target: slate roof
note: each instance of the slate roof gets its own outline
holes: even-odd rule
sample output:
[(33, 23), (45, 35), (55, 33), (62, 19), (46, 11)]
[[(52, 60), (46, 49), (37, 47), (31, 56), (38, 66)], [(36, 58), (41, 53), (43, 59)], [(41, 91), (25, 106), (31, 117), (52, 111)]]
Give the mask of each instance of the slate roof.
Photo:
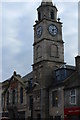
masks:
[(22, 77), (22, 80), (25, 82), (31, 80), (29, 79), (33, 79), (33, 71), (31, 71), (31, 72)]
[(65, 82), (64, 80), (63, 82), (65, 86), (64, 88), (67, 89), (75, 87), (80, 87), (80, 75), (77, 71), (75, 72), (71, 75), (71, 76), (66, 79), (65, 78)]

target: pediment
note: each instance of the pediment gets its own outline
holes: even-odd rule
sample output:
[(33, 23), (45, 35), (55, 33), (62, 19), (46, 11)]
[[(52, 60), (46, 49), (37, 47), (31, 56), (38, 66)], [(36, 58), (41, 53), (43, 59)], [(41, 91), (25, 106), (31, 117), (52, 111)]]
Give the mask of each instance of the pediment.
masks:
[(3, 94), (4, 94), (9, 90), (16, 89), (18, 86), (18, 84), (22, 84), (20, 85), (24, 87), (22, 88), (26, 88), (26, 86), (22, 79), (19, 75), (13, 74), (12, 77), (5, 82), (3, 84), (3, 88), (2, 86), (3, 90)]

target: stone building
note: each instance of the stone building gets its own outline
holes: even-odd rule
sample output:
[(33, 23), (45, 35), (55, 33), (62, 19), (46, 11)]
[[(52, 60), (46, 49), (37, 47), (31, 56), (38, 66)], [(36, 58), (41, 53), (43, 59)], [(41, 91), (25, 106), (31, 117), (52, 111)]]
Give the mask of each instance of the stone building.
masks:
[(27, 118), (31, 116), (31, 110), (28, 108), (30, 107), (29, 104), (28, 94), (27, 93), (30, 88), (29, 89), (30, 85), (30, 82), (28, 81), (32, 80), (32, 74), (33, 76), (32, 72), (28, 74), (22, 78), (21, 77), (18, 73), (17, 75), (15, 71), (12, 76), (10, 76), (12, 77), (2, 83), (2, 100), (1, 104), (2, 108), (2, 116), (10, 117), (11, 119), (12, 120), (20, 119), (25, 120), (23, 119)]
[[(49, 118), (49, 88), (54, 81), (53, 82), (54, 76), (54, 70), (58, 68), (64, 64), (64, 43), (62, 39), (62, 23), (57, 17), (57, 10), (56, 6), (53, 5), (52, 1), (48, 2), (44, 2), (44, 0), (40, 3), (42, 4), (37, 8), (38, 16), (38, 20), (37, 20), (35, 25), (34, 26), (34, 42), (33, 46), (34, 54), (33, 74), (33, 81), (34, 83), (38, 82), (39, 84), (33, 91), (33, 98), (38, 98), (39, 96), (40, 101), (37, 106), (34, 104), (34, 100), (33, 103), (33, 117), (36, 118), (38, 117), (43, 118)], [(38, 95), (36, 94), (34, 93), (38, 93)]]
[[(65, 82), (66, 78), (67, 80), (69, 76), (70, 78), (70, 74), (71, 76), (75, 71), (75, 67), (67, 65), (64, 65), (59, 68), (55, 70), (55, 76), (54, 81), (55, 81), (51, 86), (49, 90), (49, 113), (52, 118), (54, 118), (59, 119), (64, 118), (64, 104), (65, 106), (64, 99), (65, 99), (64, 94)], [(67, 101), (67, 98), (66, 99)]]
[[(62, 36), (62, 23), (58, 17), (57, 19), (57, 11), (58, 11), (55, 5), (54, 6), (51, 0), (42, 0), (41, 4), (37, 9), (38, 15), (38, 19), (35, 23), (34, 28), (34, 38), (33, 49), (34, 53), (33, 60), (34, 60), (33, 64), (33, 68), (32, 72), (22, 77), (15, 72), (13, 73), (12, 77), (2, 83), (2, 97), (1, 103), (2, 107), (2, 111), (1, 111), (3, 116), (8, 116), (12, 119), (11, 120), (15, 119), (35, 118), (39, 119), (44, 118), (48, 118), (46, 119), (52, 118), (59, 119), (64, 118), (65, 115), (66, 117), (65, 109), (67, 109), (67, 100), (66, 102), (68, 91), (67, 87), (69, 80), (71, 83), (75, 81), (74, 80), (71, 76), (75, 73), (76, 73), (77, 68), (79, 71), (80, 67), (80, 61), (76, 56), (76, 61), (78, 61), (76, 65), (77, 67), (66, 65), (64, 61), (64, 44)], [(75, 87), (75, 82), (74, 85)]]
[(67, 119), (74, 120), (80, 120), (80, 96), (79, 98), (80, 90), (80, 56), (78, 56), (75, 58), (76, 62), (76, 68), (75, 72), (71, 75), (65, 80), (64, 95), (64, 114), (65, 120), (69, 120)]
[(77, 56), (75, 59), (76, 63), (75, 67), (73, 66), (65, 65), (60, 68), (56, 69), (55, 72), (55, 83), (50, 87), (49, 92), (49, 116), (50, 114), (51, 118), (54, 118), (59, 119), (64, 118), (64, 120), (80, 120), (80, 101), (79, 103), (80, 99), (79, 97), (80, 91), (80, 56)]

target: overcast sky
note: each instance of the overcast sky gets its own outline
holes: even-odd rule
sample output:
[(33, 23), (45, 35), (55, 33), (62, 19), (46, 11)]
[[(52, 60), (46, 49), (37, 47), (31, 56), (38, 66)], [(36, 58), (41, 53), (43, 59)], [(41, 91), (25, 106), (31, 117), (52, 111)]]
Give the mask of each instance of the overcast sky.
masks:
[(78, 3), (78, 55), (80, 55), (80, 0)]
[[(12, 2), (8, 0), (3, 0), (0, 5), (0, 12), (1, 10), (0, 17), (2, 19), (2, 24), (1, 23), (1, 19), (0, 20), (0, 26), (2, 25), (2, 30), (1, 28), (0, 31), (0, 43), (1, 43), (1, 40), (2, 40), (2, 46), (1, 44), (0, 45), (0, 49), (2, 47), (2, 55), (0, 50), (0, 55), (2, 56), (2, 60), (2, 62), (0, 58), (0, 63), (2, 63), (0, 66), (2, 65), (2, 68), (0, 68), (0, 78), (1, 78), (1, 73), (2, 71), (2, 78), (1, 80), (5, 80), (12, 76), (14, 70), (19, 74), (22, 76), (23, 76), (30, 72), (32, 69), (31, 64), (32, 66), (33, 60), (33, 49), (32, 45), (34, 40), (33, 30), (33, 26), (35, 23), (36, 18), (37, 20), (37, 13), (36, 9), (40, 4), (41, 0), (34, 0), (35, 2), (32, 0), (29, 2), (26, 1), (28, 0), (12, 0)], [(63, 0), (60, 3), (59, 1), (61, 0), (54, 0), (55, 5), (57, 6), (58, 12), (58, 17), (60, 17), (62, 22), (63, 22), (63, 39), (65, 43), (64, 50), (65, 48), (65, 61), (66, 63), (71, 65), (75, 65), (75, 60), (74, 58), (77, 54), (78, 56), (78, 0), (71, 0), (63, 2)], [(2, 39), (1, 39), (1, 35), (2, 35)], [(37, 1), (39, 2), (36, 2)]]

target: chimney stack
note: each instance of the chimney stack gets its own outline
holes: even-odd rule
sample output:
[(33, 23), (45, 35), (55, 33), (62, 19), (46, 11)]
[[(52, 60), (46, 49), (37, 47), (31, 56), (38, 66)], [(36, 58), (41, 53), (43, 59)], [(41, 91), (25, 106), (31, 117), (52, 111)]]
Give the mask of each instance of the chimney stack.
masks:
[(76, 69), (79, 73), (80, 75), (80, 56), (76, 56), (78, 57), (75, 57)]

